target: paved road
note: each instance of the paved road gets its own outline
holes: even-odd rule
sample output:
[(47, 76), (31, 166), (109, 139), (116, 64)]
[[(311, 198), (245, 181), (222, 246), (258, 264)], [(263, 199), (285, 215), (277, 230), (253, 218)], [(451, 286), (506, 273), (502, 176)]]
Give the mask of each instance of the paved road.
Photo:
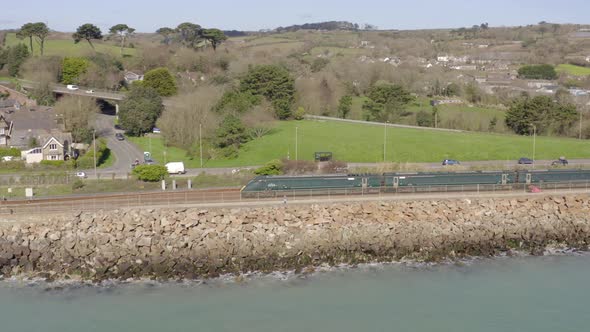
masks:
[[(123, 132), (114, 128), (114, 116), (102, 114), (98, 114), (95, 123), (95, 127), (97, 131), (97, 136), (105, 139), (108, 147), (115, 158), (114, 164), (107, 168), (101, 169), (98, 172), (103, 176), (111, 176), (114, 172), (118, 178), (125, 177), (131, 170), (131, 165), (136, 159), (143, 160), (143, 152), (136, 146), (127, 140), (119, 141), (115, 138), (115, 132)], [(94, 170), (87, 170), (87, 174), (92, 177), (94, 177)]]

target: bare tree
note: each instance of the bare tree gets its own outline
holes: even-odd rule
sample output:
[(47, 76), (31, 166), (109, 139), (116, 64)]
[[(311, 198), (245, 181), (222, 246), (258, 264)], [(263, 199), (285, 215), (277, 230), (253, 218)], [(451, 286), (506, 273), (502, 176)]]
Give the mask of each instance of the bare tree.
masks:
[(208, 86), (204, 86), (193, 92), (175, 97), (162, 115), (158, 121), (158, 127), (162, 129), (163, 136), (167, 144), (188, 149), (195, 144), (199, 144), (199, 127), (201, 127), (203, 138), (210, 137), (216, 129), (218, 121), (216, 114), (211, 110), (221, 97), (222, 91), (216, 87)]

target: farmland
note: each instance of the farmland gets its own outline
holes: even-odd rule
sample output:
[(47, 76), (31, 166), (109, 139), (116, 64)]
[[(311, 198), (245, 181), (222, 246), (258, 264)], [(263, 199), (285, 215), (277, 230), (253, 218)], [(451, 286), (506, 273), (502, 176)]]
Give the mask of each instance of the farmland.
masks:
[[(77, 44), (76, 45), (72, 39), (47, 39), (45, 43), (44, 54), (48, 56), (68, 56), (72, 57), (77, 56), (84, 56), (93, 53), (93, 50), (87, 42), (83, 41)], [(102, 42), (95, 41), (94, 44), (96, 52), (103, 53), (108, 53), (114, 55), (121, 55), (120, 48), (114, 45), (110, 45)], [(6, 46), (11, 46), (22, 43), (28, 46), (28, 39), (21, 40), (17, 38), (15, 33), (8, 33), (5, 42)], [(137, 54), (137, 50), (132, 48), (123, 48), (123, 56), (133, 56)], [(38, 43), (34, 41), (33, 44), (34, 50), (34, 54), (38, 55), (40, 51)]]

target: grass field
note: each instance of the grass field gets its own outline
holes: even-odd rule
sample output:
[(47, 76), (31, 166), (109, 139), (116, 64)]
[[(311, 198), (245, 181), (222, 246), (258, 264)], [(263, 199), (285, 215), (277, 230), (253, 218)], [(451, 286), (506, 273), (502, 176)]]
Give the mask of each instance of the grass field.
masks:
[[(205, 161), (204, 167), (231, 167), (261, 165), (270, 160), (286, 158), (289, 153), (291, 160), (295, 158), (295, 130), (297, 126), (298, 154), (300, 160), (312, 160), (314, 152), (325, 151), (333, 152), (335, 159), (350, 162), (383, 162), (384, 126), (313, 121), (289, 121), (278, 123), (275, 132), (259, 139), (249, 142), (242, 147), (238, 158), (230, 160), (225, 159)], [(515, 160), (521, 157), (532, 157), (533, 143), (532, 138), (512, 135), (497, 135), (482, 133), (459, 133), (400, 128), (387, 128), (386, 154), (388, 162), (439, 162), (447, 157), (463, 161), (474, 160)], [(568, 158), (590, 158), (590, 142), (565, 138), (537, 137), (535, 159), (555, 159), (562, 155)], [(199, 158), (189, 160), (184, 151), (176, 148), (165, 149), (160, 138), (152, 138), (152, 154), (157, 161), (162, 161), (166, 149), (166, 161), (184, 161), (188, 168), (199, 168)], [(147, 138), (128, 138), (147, 152), (150, 146)]]
[[(472, 131), (487, 131), (491, 120), (495, 117), (497, 119), (497, 123), (495, 132), (505, 133), (509, 132), (504, 123), (505, 116), (505, 112), (499, 109), (476, 106), (471, 106), (463, 104), (439, 105), (438, 125), (442, 128), (457, 129)], [(414, 114), (422, 110), (432, 113), (432, 107), (430, 103), (431, 98), (419, 97), (415, 101), (407, 105), (406, 111), (413, 114), (400, 119), (399, 124), (415, 125), (415, 118)], [(351, 112), (348, 118), (359, 120), (363, 119), (362, 106), (367, 97), (354, 97)]]
[(590, 68), (568, 64), (561, 64), (556, 67), (556, 70), (559, 72), (564, 73), (575, 76), (586, 76), (590, 75)]
[[(92, 54), (93, 51), (89, 44), (85, 41), (75, 44), (72, 39), (49, 39), (45, 41), (44, 54), (50, 56), (82, 56)], [(121, 53), (119, 47), (107, 44), (97, 41), (93, 41), (96, 51), (100, 53), (109, 53), (118, 57)], [(9, 33), (6, 37), (6, 46), (12, 46), (21, 43), (29, 46), (29, 42), (28, 39), (21, 40), (17, 38), (15, 33)], [(124, 48), (122, 53), (126, 56), (134, 56), (138, 53), (136, 49), (128, 48)], [(38, 44), (35, 40), (33, 43), (34, 50), (34, 54), (39, 55), (40, 53), (40, 49)]]

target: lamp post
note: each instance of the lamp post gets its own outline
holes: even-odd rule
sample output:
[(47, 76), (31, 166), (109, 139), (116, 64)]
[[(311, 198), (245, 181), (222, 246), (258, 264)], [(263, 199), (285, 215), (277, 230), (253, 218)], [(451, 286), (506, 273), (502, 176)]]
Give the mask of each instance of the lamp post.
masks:
[(533, 170), (535, 167), (535, 151), (537, 143), (537, 126), (536, 126), (533, 124), (530, 125), (533, 126)]
[(94, 128), (93, 133), (93, 150), (94, 168), (95, 177), (98, 181), (97, 171), (97, 167), (96, 152), (96, 131)]

